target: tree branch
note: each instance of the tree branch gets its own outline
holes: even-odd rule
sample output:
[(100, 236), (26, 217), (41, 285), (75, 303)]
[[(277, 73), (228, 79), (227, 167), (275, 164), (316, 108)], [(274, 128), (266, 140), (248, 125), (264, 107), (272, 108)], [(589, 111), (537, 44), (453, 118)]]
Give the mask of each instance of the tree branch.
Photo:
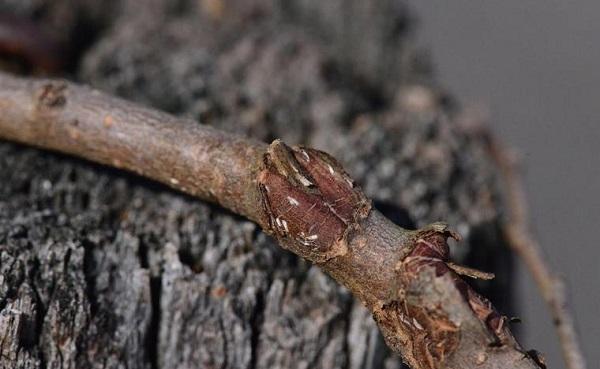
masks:
[(217, 203), (256, 222), (283, 247), (316, 264), (349, 289), (372, 312), (389, 347), (396, 352), (414, 369), (457, 368), (538, 368), (543, 366), (521, 349), (509, 330), (506, 319), (497, 312), (486, 299), (474, 292), (455, 272), (465, 270), (453, 264), (449, 268), (447, 237), (460, 238), (443, 223), (436, 223), (415, 231), (401, 229), (379, 213), (334, 158), (320, 151), (299, 146), (290, 148), (279, 140), (267, 145), (226, 133), (186, 120), (135, 105), (88, 88), (61, 81), (22, 79), (0, 74), (0, 138), (76, 155), (91, 160), (138, 173), (205, 200)]
[(559, 338), (561, 347), (566, 364), (569, 369), (586, 369), (586, 363), (579, 342), (574, 320), (566, 299), (566, 293), (564, 283), (561, 279), (552, 273), (543, 255), (541, 246), (532, 234), (529, 227), (526, 195), (517, 169), (515, 156), (496, 142), (494, 138), (489, 131), (482, 129), (482, 133), (485, 137), (491, 154), (500, 169), (506, 183), (508, 219), (504, 227), (504, 233), (510, 247), (520, 256), (536, 283), (544, 300), (550, 309)]

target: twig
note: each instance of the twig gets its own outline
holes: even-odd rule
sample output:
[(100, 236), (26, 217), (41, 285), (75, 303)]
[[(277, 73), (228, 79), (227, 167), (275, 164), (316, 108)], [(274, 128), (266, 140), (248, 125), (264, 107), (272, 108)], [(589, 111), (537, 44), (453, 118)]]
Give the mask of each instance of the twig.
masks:
[(531, 273), (540, 291), (543, 298), (550, 309), (559, 338), (561, 347), (566, 364), (569, 369), (586, 369), (586, 363), (579, 343), (574, 321), (566, 300), (566, 289), (562, 280), (552, 273), (543, 255), (542, 249), (530, 230), (525, 192), (522, 186), (522, 181), (517, 169), (515, 155), (510, 152), (497, 143), (491, 133), (485, 132), (486, 137), (492, 156), (497, 163), (506, 182), (508, 219), (504, 225), (504, 233), (509, 245), (521, 258)]
[[(396, 352), (414, 369), (434, 369), (505, 368), (532, 369), (542, 367), (520, 347), (509, 330), (506, 318), (497, 313), (490, 303), (474, 291), (449, 267), (447, 237), (459, 238), (444, 223), (436, 223), (415, 231), (401, 229), (371, 207), (371, 203), (334, 158), (320, 151), (300, 146), (291, 148), (277, 140), (269, 146), (135, 105), (88, 88), (53, 80), (22, 79), (0, 74), (0, 138), (72, 154), (144, 175), (205, 200), (213, 201), (256, 222), (283, 247), (318, 265), (352, 292), (372, 313), (389, 347)], [(477, 274), (467, 268), (453, 267), (468, 274)]]

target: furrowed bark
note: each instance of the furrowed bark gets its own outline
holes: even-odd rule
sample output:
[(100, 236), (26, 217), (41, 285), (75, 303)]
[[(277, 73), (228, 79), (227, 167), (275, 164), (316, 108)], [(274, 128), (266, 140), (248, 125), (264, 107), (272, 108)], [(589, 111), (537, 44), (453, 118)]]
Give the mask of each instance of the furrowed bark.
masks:
[(22, 79), (0, 74), (0, 138), (75, 155), (97, 162), (132, 171), (208, 201), (215, 202), (256, 222), (279, 241), (281, 246), (318, 265), (351, 291), (373, 314), (388, 345), (414, 369), (451, 368), (538, 368), (543, 366), (522, 350), (509, 331), (505, 317), (496, 312), (488, 301), (473, 291), (456, 273), (479, 274), (449, 263), (447, 237), (460, 238), (443, 223), (436, 223), (415, 231), (401, 229), (379, 213), (334, 158), (320, 151), (299, 146), (291, 148), (277, 140), (269, 146), (135, 105), (88, 88), (61, 81)]

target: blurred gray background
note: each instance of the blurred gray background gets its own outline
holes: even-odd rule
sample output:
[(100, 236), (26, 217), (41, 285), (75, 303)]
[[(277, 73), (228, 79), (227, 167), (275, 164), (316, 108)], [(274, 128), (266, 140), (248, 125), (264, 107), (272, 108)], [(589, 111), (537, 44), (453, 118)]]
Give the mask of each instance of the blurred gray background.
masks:
[[(597, 368), (600, 361), (600, 320), (597, 316), (600, 309), (600, 245), (598, 236), (600, 215), (600, 1), (521, 0), (489, 1), (454, 0), (412, 2), (420, 21), (417, 33), (421, 44), (431, 50), (440, 81), (465, 104), (484, 106), (489, 111), (493, 129), (504, 142), (519, 150), (524, 164), (531, 216), (535, 232), (553, 268), (565, 277), (590, 369)], [(549, 313), (528, 273), (519, 261), (518, 268), (520, 315), (523, 320), (521, 334), (526, 346), (543, 352), (550, 368), (565, 368)]]

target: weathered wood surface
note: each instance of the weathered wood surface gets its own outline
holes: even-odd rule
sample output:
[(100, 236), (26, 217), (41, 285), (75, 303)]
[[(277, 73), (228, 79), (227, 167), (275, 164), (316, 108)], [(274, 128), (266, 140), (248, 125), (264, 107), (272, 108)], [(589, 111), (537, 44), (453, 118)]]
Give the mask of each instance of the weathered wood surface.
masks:
[[(252, 224), (219, 209), (137, 177), (72, 158), (0, 142), (0, 367), (13, 368), (362, 368), (399, 367), (399, 361), (388, 354), (372, 319), (347, 293), (317, 269), (281, 250)], [(73, 70), (74, 77), (110, 92), (222, 128), (266, 140), (278, 137), (323, 148), (338, 157), (382, 210), (400, 222), (421, 225), (443, 218), (466, 236), (468, 245), (455, 250), (456, 257), (500, 276), (494, 283), (482, 286), (498, 307), (506, 309), (509, 299), (509, 263), (496, 230), (500, 208), (494, 168), (476, 132), (432, 82), (425, 63), (410, 43), (408, 14), (404, 8), (369, 7), (374, 18), (356, 17), (368, 30), (350, 33), (338, 31), (336, 3), (326, 7), (315, 1), (296, 1), (282, 9), (267, 0), (213, 2), (144, 0), (112, 3), (103, 10), (84, 0), (71, 7), (98, 27), (94, 38)], [(63, 0), (38, 12), (42, 23), (76, 34), (59, 10), (75, 3)], [(393, 59), (371, 58), (366, 44), (382, 51), (400, 45)], [(34, 1), (19, 6), (5, 0), (2, 9), (19, 7), (24, 15), (41, 5)], [(403, 24), (386, 37), (386, 27)], [(382, 84), (380, 70), (392, 71)], [(358, 2), (347, 11), (362, 12)]]

